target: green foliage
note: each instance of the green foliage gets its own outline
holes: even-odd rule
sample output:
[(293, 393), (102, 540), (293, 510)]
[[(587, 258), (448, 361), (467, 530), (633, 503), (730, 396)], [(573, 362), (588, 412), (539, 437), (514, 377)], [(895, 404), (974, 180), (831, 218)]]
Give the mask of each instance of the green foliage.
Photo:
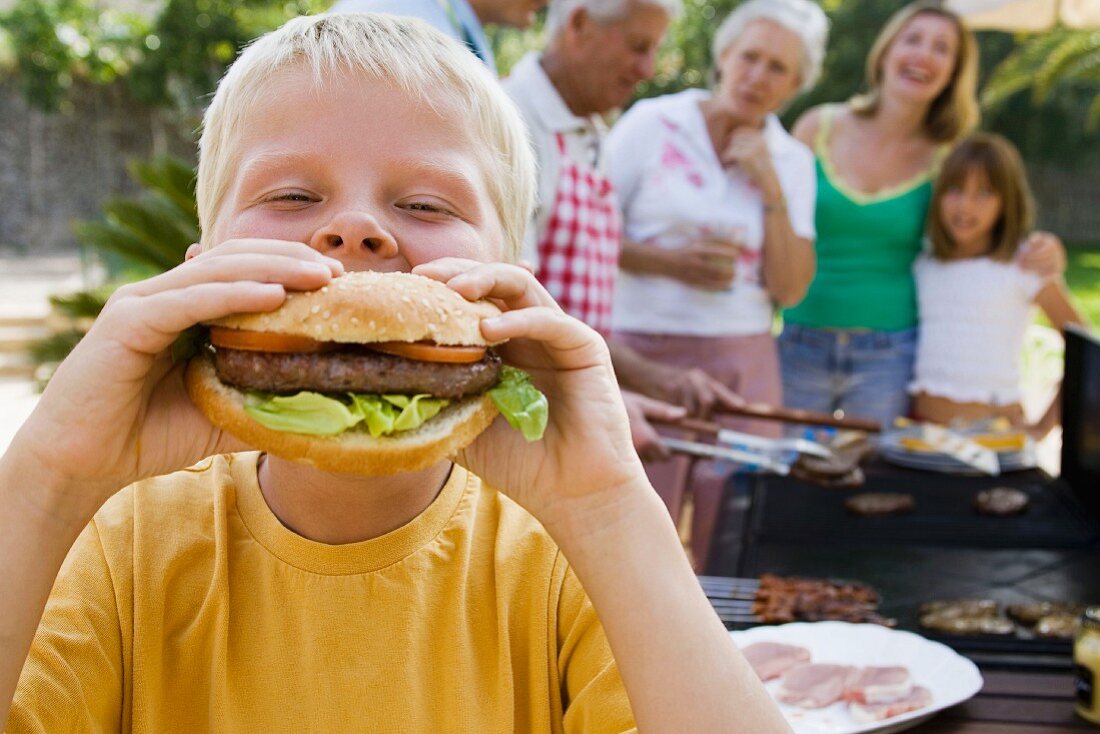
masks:
[[(143, 186), (142, 192), (134, 198), (115, 197), (104, 203), (101, 220), (75, 222), (73, 228), (82, 244), (110, 257), (122, 260), (126, 276), (95, 289), (50, 298), (55, 313), (67, 319), (68, 325), (30, 347), (29, 351), (34, 361), (48, 366), (63, 359), (75, 346), (102, 310), (107, 300), (122, 281), (148, 277), (170, 269), (183, 261), (188, 246), (199, 239), (193, 170), (187, 163), (169, 156), (160, 156), (152, 159), (131, 161), (128, 166), (131, 177)], [(183, 334), (173, 353), (187, 354), (193, 347), (194, 333)]]
[(69, 106), (68, 91), (76, 77), (99, 83), (109, 83), (127, 72), (139, 56), (138, 39), (144, 36), (147, 25), (139, 16), (110, 9), (101, 9), (85, 0), (17, 0), (10, 10), (0, 15), (0, 32), (7, 55), (12, 58), (26, 97), (35, 106), (48, 111), (65, 110)]
[(130, 75), (131, 87), (136, 98), (152, 105), (189, 109), (197, 107), (204, 96), (212, 92), (218, 80), (243, 46), (259, 35), (276, 27), (291, 17), (311, 12), (309, 0), (293, 0), (283, 3), (273, 3), (267, 0), (246, 0), (242, 2), (227, 0), (168, 0), (149, 33), (143, 40), (143, 54)]
[(106, 302), (115, 289), (115, 285), (105, 285), (94, 289), (73, 293), (50, 296), (50, 302), (56, 312), (77, 322), (84, 322), (88, 319), (94, 319), (101, 311)]
[(200, 239), (194, 195), (194, 176), (191, 168), (184, 162), (169, 156), (162, 156), (146, 162), (130, 162), (130, 175), (144, 186), (144, 191), (136, 198), (117, 197), (108, 200), (103, 206), (104, 216), (99, 220), (74, 223), (74, 230), (81, 242), (94, 249), (120, 257), (140, 274), (152, 274), (162, 272), (182, 262), (187, 247)]
[(192, 111), (199, 107), (203, 97), (212, 92), (219, 78), (244, 44), (294, 16), (322, 10), (330, 4), (329, 0), (243, 0), (168, 0), (154, 21), (136, 15), (103, 8), (97, 0), (17, 0), (11, 10), (0, 15), (0, 38), (8, 56), (12, 57), (27, 99), (38, 108), (50, 111), (63, 110), (70, 106), (69, 91), (75, 78), (102, 84), (126, 77), (136, 99), (148, 104)]
[(1003, 109), (1010, 100), (1025, 90), (1031, 90), (1031, 103), (1037, 107), (1051, 102), (1056, 92), (1062, 99), (1069, 98), (1077, 101), (1076, 110), (1084, 119), (1088, 129), (1095, 130), (1100, 120), (1100, 31), (1090, 31), (1058, 28), (1050, 32), (1030, 38), (1005, 58), (994, 71), (982, 94), (982, 103), (985, 108), (995, 112)]

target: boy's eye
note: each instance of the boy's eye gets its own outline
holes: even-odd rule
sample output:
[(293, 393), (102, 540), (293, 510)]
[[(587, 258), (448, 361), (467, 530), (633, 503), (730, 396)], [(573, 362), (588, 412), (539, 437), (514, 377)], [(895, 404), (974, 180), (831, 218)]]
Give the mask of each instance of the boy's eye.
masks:
[(279, 192), (269, 196), (264, 199), (265, 202), (270, 203), (301, 204), (310, 203), (316, 201), (315, 197), (309, 194), (302, 192)]
[(434, 200), (411, 200), (399, 205), (409, 211), (430, 215), (437, 217), (457, 216), (452, 209), (442, 202)]

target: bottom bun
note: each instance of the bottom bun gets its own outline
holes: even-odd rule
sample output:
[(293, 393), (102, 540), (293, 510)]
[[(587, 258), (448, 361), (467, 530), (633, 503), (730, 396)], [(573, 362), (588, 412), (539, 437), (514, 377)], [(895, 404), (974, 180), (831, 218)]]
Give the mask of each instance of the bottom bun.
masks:
[(246, 393), (220, 382), (209, 354), (192, 358), (186, 369), (185, 382), (190, 398), (212, 423), (253, 447), (282, 458), (310, 465), (323, 471), (361, 475), (386, 475), (421, 470), (453, 456), (468, 445), (492, 423), (498, 412), (490, 397), (485, 394), (453, 402), (437, 415), (416, 429), (389, 436), (373, 437), (367, 430), (353, 429), (335, 436), (320, 436), (279, 431), (268, 428), (254, 420), (245, 410)]

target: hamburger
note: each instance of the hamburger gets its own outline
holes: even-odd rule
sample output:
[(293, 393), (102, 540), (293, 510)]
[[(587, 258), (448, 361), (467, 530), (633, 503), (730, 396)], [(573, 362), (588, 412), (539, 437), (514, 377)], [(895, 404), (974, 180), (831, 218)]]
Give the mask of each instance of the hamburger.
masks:
[(190, 398), (212, 423), (258, 449), (326, 471), (371, 475), (416, 471), (452, 456), (472, 442), (500, 413), (530, 441), (541, 437), (547, 418), (546, 400), (523, 372), (504, 365), (480, 331), (480, 320), (501, 314), (491, 301), (470, 302), (441, 282), (413, 274), (364, 271), (339, 276), (318, 291), (290, 293), (281, 308), (269, 313), (232, 315), (209, 323), (209, 342), (186, 366), (185, 381)]

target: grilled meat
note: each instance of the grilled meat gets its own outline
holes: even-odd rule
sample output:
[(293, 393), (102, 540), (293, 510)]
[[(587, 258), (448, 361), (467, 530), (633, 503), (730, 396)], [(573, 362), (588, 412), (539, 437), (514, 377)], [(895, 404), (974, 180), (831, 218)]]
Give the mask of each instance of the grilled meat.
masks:
[(850, 513), (862, 516), (870, 516), (907, 513), (913, 510), (915, 506), (915, 501), (912, 495), (900, 493), (861, 493), (848, 498), (845, 502), (845, 507)]
[(972, 634), (1005, 635), (1014, 634), (1015, 626), (1011, 620), (1001, 616), (999, 604), (995, 601), (986, 599), (966, 600), (933, 601), (922, 605), (919, 612), (919, 620), (921, 627), (949, 634)]
[(974, 500), (974, 506), (976, 511), (982, 514), (1001, 517), (1012, 516), (1025, 512), (1029, 504), (1029, 498), (1025, 492), (1015, 489), (1003, 487), (996, 487), (978, 493)]
[(427, 394), (437, 397), (454, 399), (486, 391), (498, 381), (502, 365), (499, 357), (490, 350), (480, 362), (464, 364), (419, 361), (391, 355), (360, 347), (350, 347), (342, 350), (319, 354), (258, 352), (220, 348), (216, 350), (215, 364), (219, 380), (236, 387), (286, 395), (303, 390), (331, 393), (392, 394)]

